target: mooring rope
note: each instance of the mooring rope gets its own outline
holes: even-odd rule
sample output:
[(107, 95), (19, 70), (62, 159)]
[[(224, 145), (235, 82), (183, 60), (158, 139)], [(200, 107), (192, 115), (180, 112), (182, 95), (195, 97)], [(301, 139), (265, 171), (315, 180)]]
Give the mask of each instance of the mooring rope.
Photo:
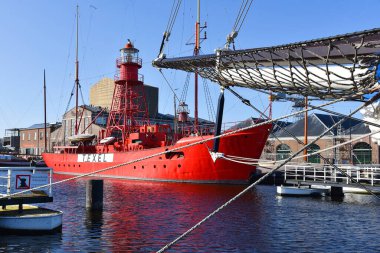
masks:
[[(337, 148), (351, 143), (366, 137), (368, 137), (378, 133), (380, 133), (380, 128), (378, 131), (372, 132), (355, 138), (342, 143), (341, 143), (328, 147), (327, 148), (303, 155), (299, 156), (293, 158), (294, 160), (319, 154), (329, 150)], [(249, 165), (258, 165), (261, 160), (259, 159), (253, 159), (245, 157), (233, 156), (229, 155), (225, 155), (221, 157), (221, 158), (239, 163), (241, 163)], [(282, 160), (278, 160), (275, 162), (280, 162), (284, 161), (284, 159)]]

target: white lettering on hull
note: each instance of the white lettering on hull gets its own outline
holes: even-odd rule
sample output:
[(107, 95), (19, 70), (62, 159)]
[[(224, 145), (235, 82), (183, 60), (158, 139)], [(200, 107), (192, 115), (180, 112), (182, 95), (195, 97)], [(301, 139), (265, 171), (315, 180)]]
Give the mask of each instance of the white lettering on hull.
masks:
[(78, 158), (77, 162), (113, 162), (113, 154), (78, 154)]

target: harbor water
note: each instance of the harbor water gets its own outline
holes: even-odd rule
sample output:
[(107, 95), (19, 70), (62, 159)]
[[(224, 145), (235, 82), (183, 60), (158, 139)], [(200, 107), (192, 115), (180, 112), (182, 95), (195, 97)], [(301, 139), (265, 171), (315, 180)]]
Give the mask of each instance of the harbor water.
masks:
[[(244, 189), (244, 186), (185, 184), (129, 181), (108, 179), (104, 179), (104, 209), (100, 212), (86, 211), (85, 195), (86, 179), (81, 179), (54, 186), (54, 203), (43, 205), (64, 211), (62, 232), (48, 235), (18, 235), (0, 234), (0, 252), (155, 252), (176, 238), (228, 200)], [(168, 252), (379, 252), (380, 248), (379, 200), (369, 195), (346, 194), (342, 200), (334, 201), (327, 197), (314, 198), (308, 197), (279, 197), (274, 186), (262, 185), (255, 188), (236, 201), (232, 203), (171, 248)], [(55, 182), (68, 177), (55, 175)]]

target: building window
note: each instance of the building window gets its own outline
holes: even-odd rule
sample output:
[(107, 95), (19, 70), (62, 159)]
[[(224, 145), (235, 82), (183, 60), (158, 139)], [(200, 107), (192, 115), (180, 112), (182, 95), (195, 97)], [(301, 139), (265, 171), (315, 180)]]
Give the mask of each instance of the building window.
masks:
[(34, 140), (37, 140), (37, 132), (35, 132), (34, 135)]
[(289, 158), (291, 153), (291, 150), (289, 146), (285, 144), (281, 144), (277, 146), (276, 151), (276, 160), (283, 160)]
[(25, 138), (25, 133), (22, 133), (22, 139), (24, 142)]
[[(84, 129), (82, 130), (85, 130), (88, 125), (89, 119), (90, 118), (86, 117), (84, 119)], [(83, 133), (88, 133), (88, 130), (87, 130)]]
[[(310, 163), (320, 163), (320, 158), (319, 154), (316, 154), (308, 156), (307, 161)], [(318, 145), (314, 144), (313, 144), (309, 146), (307, 152), (309, 154), (314, 153), (320, 150), (320, 147)]]
[(367, 143), (363, 142), (358, 142), (360, 143), (355, 144), (353, 148), (353, 163), (356, 164), (371, 164), (372, 162), (372, 150), (371, 146)]
[(31, 135), (32, 134), (28, 133), (28, 141), (32, 140), (31, 139)]
[(65, 137), (68, 136), (68, 130), (67, 121), (65, 120), (63, 120), (64, 135)]
[(39, 132), (39, 139), (42, 140), (43, 138), (43, 132)]
[(71, 119), (71, 136), (73, 136), (75, 132), (74, 130), (75, 128), (75, 123), (74, 119)]

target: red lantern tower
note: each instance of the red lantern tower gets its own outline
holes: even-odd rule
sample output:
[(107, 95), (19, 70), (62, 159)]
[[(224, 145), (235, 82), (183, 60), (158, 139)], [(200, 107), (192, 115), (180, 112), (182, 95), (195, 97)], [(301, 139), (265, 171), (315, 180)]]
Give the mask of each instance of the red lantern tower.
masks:
[(142, 66), (142, 60), (138, 56), (139, 49), (133, 47), (133, 45), (129, 39), (128, 42), (124, 48), (120, 49), (121, 55), (116, 61), (116, 65), (118, 69), (117, 73), (114, 78), (115, 82), (115, 86), (112, 103), (107, 123), (106, 136), (113, 136), (119, 138), (121, 138), (124, 144), (130, 133), (139, 132), (140, 126), (149, 125), (148, 110), (146, 103), (143, 82), (143, 76), (137, 72)]

